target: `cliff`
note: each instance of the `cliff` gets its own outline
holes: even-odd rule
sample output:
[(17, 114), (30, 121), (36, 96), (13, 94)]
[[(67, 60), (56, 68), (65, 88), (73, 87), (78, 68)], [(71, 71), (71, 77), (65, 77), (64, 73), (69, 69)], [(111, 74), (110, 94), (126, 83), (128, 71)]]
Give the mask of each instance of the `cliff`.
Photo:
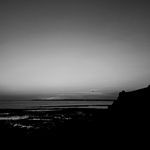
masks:
[(147, 87), (142, 89), (134, 90), (136, 91), (127, 92), (123, 91), (119, 93), (119, 95), (117, 99), (112, 105), (110, 108), (111, 111), (115, 113), (116, 111), (116, 113), (127, 114), (125, 115), (130, 114), (130, 115), (134, 113), (147, 113), (149, 109), (150, 92), (150, 86)]

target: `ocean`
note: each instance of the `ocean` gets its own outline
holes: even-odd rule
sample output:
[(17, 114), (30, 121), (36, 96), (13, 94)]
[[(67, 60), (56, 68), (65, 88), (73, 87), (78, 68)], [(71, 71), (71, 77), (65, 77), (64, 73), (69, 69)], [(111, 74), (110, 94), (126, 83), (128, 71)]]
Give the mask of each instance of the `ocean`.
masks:
[(0, 100), (0, 109), (44, 109), (61, 108), (79, 107), (81, 108), (85, 107), (96, 108), (106, 108), (113, 103), (113, 100), (93, 100), (95, 99), (88, 100), (70, 99), (64, 100), (52, 99), (54, 100), (43, 99), (39, 100), (41, 99), (34, 100), (34, 99), (32, 100)]
[(114, 100), (108, 99), (59, 99), (49, 98), (45, 99), (41, 98), (43, 99), (18, 100), (20, 99), (14, 100), (5, 100), (0, 100), (0, 129), (6, 133), (10, 134), (10, 131), (16, 134), (30, 136), (37, 134), (42, 135), (54, 133), (54, 136), (62, 127), (66, 127), (66, 125), (71, 124), (78, 124), (78, 122), (86, 122), (87, 125), (89, 121), (94, 121), (99, 111), (103, 114), (102, 110), (103, 111), (107, 110), (108, 106), (112, 104)]

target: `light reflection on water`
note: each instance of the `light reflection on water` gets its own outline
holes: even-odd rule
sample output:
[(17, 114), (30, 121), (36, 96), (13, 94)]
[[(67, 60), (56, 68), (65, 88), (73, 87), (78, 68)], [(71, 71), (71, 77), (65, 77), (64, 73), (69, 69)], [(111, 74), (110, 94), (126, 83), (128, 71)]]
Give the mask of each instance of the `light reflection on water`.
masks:
[[(89, 110), (94, 108), (95, 109), (106, 109), (107, 106), (91, 106), (93, 105), (81, 106), (82, 105), (77, 106), (71, 105), (71, 107), (68, 105), (69, 106), (63, 105), (65, 106), (58, 106), (60, 107), (54, 106), (56, 107), (50, 106), (37, 107), (35, 108), (31, 107), (31, 109), (11, 109), (13, 110), (5, 109), (1, 110), (0, 115), (0, 123), (7, 125), (8, 128), (11, 128), (24, 130), (24, 129), (30, 132), (31, 130), (31, 133), (33, 129), (35, 131), (42, 129), (50, 130), (59, 126), (62, 126), (64, 122), (66, 122), (74, 120), (81, 120), (79, 119), (86, 120), (91, 120), (93, 116), (94, 115), (90, 112), (92, 111), (86, 113), (86, 111), (84, 112), (85, 109), (83, 108), (88, 108)], [(71, 108), (71, 110), (70, 112), (67, 108)], [(62, 111), (66, 109), (69, 111)], [(79, 109), (82, 108), (84, 109)]]
[[(47, 128), (52, 128), (63, 123), (63, 122), (68, 121), (74, 119), (89, 119), (91, 115), (92, 114), (87, 114), (83, 111), (80, 110), (88, 108), (89, 109), (107, 109), (109, 104), (110, 106), (113, 102), (114, 101), (96, 100), (86, 100), (74, 100), (68, 101), (62, 100), (56, 101), (40, 100), (36, 101), (28, 100), (6, 100), (8, 101), (2, 100), (4, 101), (0, 101), (0, 111), (1, 109), (0, 116), (0, 121), (2, 122), (6, 122), (6, 124), (12, 128), (26, 129), (28, 130), (33, 129), (38, 130), (36, 129)], [(77, 110), (76, 111), (65, 113), (60, 110), (69, 109), (75, 108)]]
[(0, 117), (0, 120), (20, 120), (29, 118), (29, 116), (25, 116), (27, 115), (23, 116), (6, 116)]
[(35, 128), (33, 126), (29, 125), (25, 125), (17, 123), (16, 123), (12, 125), (14, 126), (12, 127), (19, 128), (24, 128), (28, 129)]

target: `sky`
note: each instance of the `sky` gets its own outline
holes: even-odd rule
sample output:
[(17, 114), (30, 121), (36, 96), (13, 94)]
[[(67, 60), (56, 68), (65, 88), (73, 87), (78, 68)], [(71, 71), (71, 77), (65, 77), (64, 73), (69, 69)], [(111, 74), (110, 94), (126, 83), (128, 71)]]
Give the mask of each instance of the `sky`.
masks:
[(116, 91), (125, 90), (133, 90), (147, 86), (150, 82), (150, 10), (150, 2), (143, 0), (77, 0), (1, 0), (0, 3), (0, 94), (7, 94), (45, 94), (59, 92), (93, 92), (103, 94)]

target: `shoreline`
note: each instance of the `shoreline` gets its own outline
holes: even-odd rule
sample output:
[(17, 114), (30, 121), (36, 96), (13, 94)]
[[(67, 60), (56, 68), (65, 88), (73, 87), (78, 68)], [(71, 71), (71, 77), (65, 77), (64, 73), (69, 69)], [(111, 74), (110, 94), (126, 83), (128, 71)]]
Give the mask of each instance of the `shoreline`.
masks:
[[(0, 121), (0, 128), (1, 136), (10, 136), (14, 137), (18, 136), (29, 137), (35, 136), (38, 137), (43, 136), (56, 137), (60, 137), (63, 133), (66, 135), (72, 133), (70, 132), (74, 133), (72, 135), (76, 134), (80, 134), (86, 129), (88, 133), (94, 129), (98, 131), (99, 132), (97, 127), (97, 129), (92, 127), (93, 126), (98, 127), (99, 122), (104, 122), (101, 125), (105, 123), (108, 118), (108, 112), (110, 112), (106, 109), (99, 109), (79, 108), (67, 108), (65, 109), (41, 111), (31, 111), (26, 109), (22, 110), (16, 110), (12, 109), (0, 110), (0, 117), (2, 113), (5, 113), (6, 117), (13, 116), (22, 116), (22, 118), (15, 119), (1, 120)], [(24, 119), (23, 116), (27, 116)]]

